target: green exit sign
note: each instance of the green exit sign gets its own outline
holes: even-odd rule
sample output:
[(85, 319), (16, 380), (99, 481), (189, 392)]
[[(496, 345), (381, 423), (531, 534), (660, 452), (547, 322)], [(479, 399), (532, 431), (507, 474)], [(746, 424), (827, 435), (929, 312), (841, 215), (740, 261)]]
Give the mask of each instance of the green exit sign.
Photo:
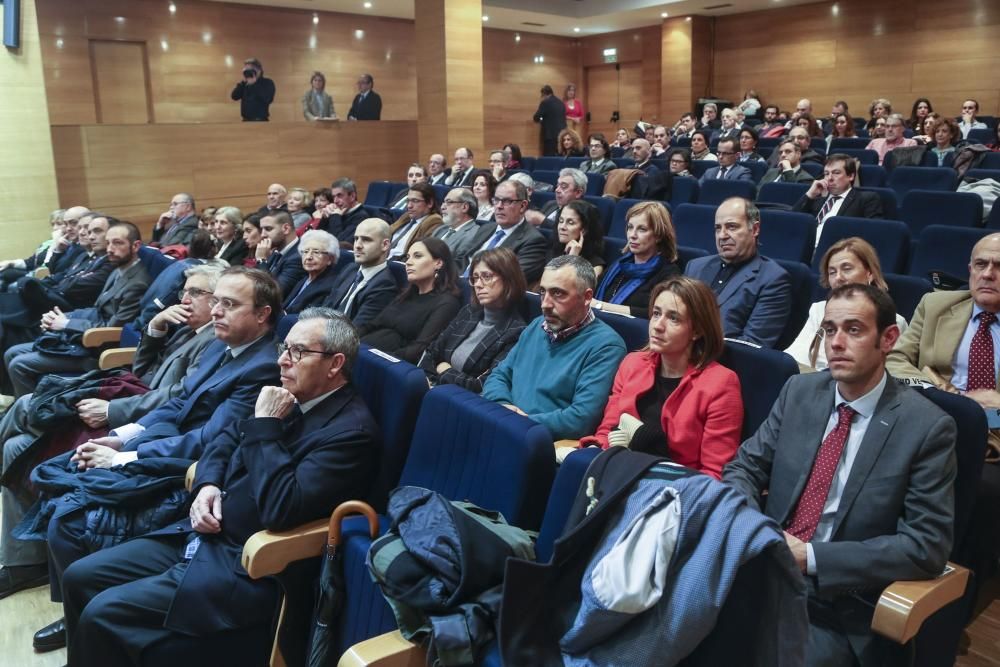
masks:
[(614, 63), (618, 62), (617, 49), (615, 48), (609, 48), (603, 50), (604, 63)]

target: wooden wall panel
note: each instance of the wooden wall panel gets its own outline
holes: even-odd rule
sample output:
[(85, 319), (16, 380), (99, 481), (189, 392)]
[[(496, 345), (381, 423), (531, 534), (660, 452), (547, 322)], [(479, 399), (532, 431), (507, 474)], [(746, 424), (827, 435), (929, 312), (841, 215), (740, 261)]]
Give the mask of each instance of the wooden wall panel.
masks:
[(416, 123), (410, 120), (352, 124), (257, 123), (57, 126), (52, 128), (61, 205), (84, 204), (137, 222), (147, 233), (174, 193), (185, 191), (193, 195), (199, 208), (210, 205), (230, 204), (256, 208), (262, 204), (267, 186), (276, 181), (288, 187), (301, 186), (312, 190), (345, 175), (355, 180), (363, 197), (368, 182), (404, 174), (407, 165), (416, 160)]
[(1000, 114), (1000, 59), (996, 54), (996, 36), (1000, 21), (1000, 3), (965, 0), (944, 4), (927, 0), (888, 0), (877, 4), (862, 0), (840, 0), (715, 18), (715, 70), (713, 94), (740, 101), (746, 88), (755, 88), (764, 100), (790, 110), (802, 96), (811, 99), (818, 115), (828, 114), (834, 100), (845, 99), (854, 114), (867, 116), (871, 99), (884, 96), (893, 102), (895, 109), (908, 116), (914, 99), (927, 96), (938, 111), (957, 116), (962, 99), (976, 97), (984, 114)]
[[(624, 67), (628, 65), (634, 68), (639, 80), (633, 80), (633, 74), (629, 74), (629, 86), (622, 91), (623, 97), (628, 97), (628, 115), (622, 109), (621, 127), (632, 127), (637, 119), (655, 123), (660, 122), (661, 43), (660, 26), (656, 25), (639, 29), (608, 33), (581, 39), (581, 55), (582, 65), (586, 70), (605, 67), (603, 51), (609, 48), (617, 49), (618, 63)], [(612, 126), (607, 113), (594, 118), (595, 127), (592, 131), (608, 132)], [(613, 105), (615, 100), (603, 99), (599, 101), (593, 99), (600, 91), (590, 91), (591, 108), (596, 105), (601, 109), (607, 108), (609, 103)], [(605, 74), (598, 72), (598, 80), (604, 80)], [(626, 106), (624, 98), (620, 106)]]
[(143, 124), (150, 123), (146, 56), (144, 43), (94, 40), (89, 43), (95, 87), (95, 98), (99, 122), (109, 124)]

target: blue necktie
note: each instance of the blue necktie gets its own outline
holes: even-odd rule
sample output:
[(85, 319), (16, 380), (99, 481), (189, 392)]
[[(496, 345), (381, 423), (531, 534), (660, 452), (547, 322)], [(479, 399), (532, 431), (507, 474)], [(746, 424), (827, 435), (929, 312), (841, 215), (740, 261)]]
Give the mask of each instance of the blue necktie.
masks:
[[(498, 229), (496, 233), (492, 238), (484, 250), (490, 250), (497, 246), (504, 237), (505, 233), (503, 229)], [(462, 275), (463, 278), (468, 278), (471, 270), (471, 261), (470, 264)]]

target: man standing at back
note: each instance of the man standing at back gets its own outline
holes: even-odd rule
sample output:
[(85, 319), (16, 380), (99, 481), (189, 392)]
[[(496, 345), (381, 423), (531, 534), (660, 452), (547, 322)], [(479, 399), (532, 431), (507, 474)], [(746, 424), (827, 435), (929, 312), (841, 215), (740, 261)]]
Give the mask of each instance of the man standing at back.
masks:
[(371, 74), (365, 73), (360, 76), (357, 82), (359, 93), (355, 96), (348, 114), (348, 121), (380, 120), (382, 107), (382, 101), (378, 93), (372, 90), (373, 86), (373, 78)]
[(594, 431), (601, 419), (617, 368), (626, 352), (625, 344), (618, 334), (595, 316), (590, 307), (597, 279), (590, 263), (578, 256), (564, 255), (549, 261), (542, 275), (540, 289), (542, 315), (529, 324), (511, 351), (489, 376), (484, 385), (482, 395), (534, 420), (548, 428), (554, 440), (577, 439)]
[(767, 347), (775, 347), (787, 322), (791, 306), (791, 283), (787, 272), (775, 262), (757, 253), (760, 228), (760, 212), (750, 200), (734, 197), (724, 201), (717, 209), (714, 226), (718, 255), (691, 260), (685, 268), (685, 274), (706, 283), (716, 294), (721, 312), (724, 335)]
[(557, 145), (559, 133), (567, 127), (565, 104), (554, 95), (552, 87), (546, 84), (541, 89), (541, 101), (533, 117), (534, 121), (540, 123), (544, 156), (552, 156), (557, 154)]
[(913, 390), (899, 385), (886, 371), (884, 360), (899, 336), (893, 302), (884, 291), (870, 285), (848, 284), (833, 291), (827, 299), (822, 328), (830, 372), (796, 375), (787, 382), (765, 423), (741, 447), (723, 472), (723, 480), (743, 493), (751, 507), (759, 509), (782, 525), (789, 548), (808, 585), (809, 638), (803, 664), (817, 667), (852, 665), (879, 667), (896, 663), (900, 647), (876, 638), (870, 630), (874, 605), (884, 588), (896, 580), (929, 579), (941, 574), (951, 548), (954, 517), (953, 485), (956, 473), (954, 449), (956, 431), (953, 419)]

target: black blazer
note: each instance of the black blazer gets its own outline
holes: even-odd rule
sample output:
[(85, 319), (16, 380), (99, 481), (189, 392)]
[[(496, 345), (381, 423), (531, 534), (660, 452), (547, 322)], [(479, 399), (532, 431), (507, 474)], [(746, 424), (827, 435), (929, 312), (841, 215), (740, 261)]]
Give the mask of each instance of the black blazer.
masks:
[(454, 294), (434, 291), (420, 295), (414, 290), (404, 298), (393, 301), (369, 324), (358, 327), (362, 342), (408, 362), (415, 364), (426, 349), (456, 315), (460, 307), (459, 298)]
[[(267, 624), (273, 616), (279, 596), (277, 584), (269, 579), (251, 580), (239, 562), (245, 540), (260, 530), (284, 530), (329, 515), (338, 504), (350, 499), (367, 497), (376, 475), (381, 446), (379, 429), (360, 395), (347, 383), (297, 420), (252, 417), (234, 422), (211, 445), (198, 464), (192, 495), (196, 495), (202, 485), (210, 484), (226, 490), (221, 533), (201, 535), (201, 543), (176, 590), (165, 624), (169, 629), (199, 637), (231, 629)], [(152, 537), (193, 532), (188, 518), (148, 536)]]
[(360, 223), (370, 217), (382, 218), (362, 205), (354, 210), (349, 212), (344, 215), (334, 214), (322, 219), (317, 227), (334, 235), (340, 243), (342, 248), (353, 248), (355, 230)]
[[(350, 307), (344, 314), (352, 320), (356, 327), (360, 327), (370, 323), (397, 297), (400, 288), (388, 266), (387, 266), (361, 288), (352, 301)], [(336, 283), (323, 305), (337, 309), (340, 303), (347, 294), (359, 270), (349, 268), (339, 273)]]
[[(837, 212), (837, 216), (842, 216), (866, 218), (883, 218), (884, 214), (880, 197), (876, 193), (852, 188), (848, 193)], [(793, 205), (793, 210), (818, 215), (826, 201), (827, 197), (811, 199), (804, 195)]]
[(381, 97), (375, 91), (371, 90), (363, 100), (361, 94), (356, 95), (348, 113), (348, 119), (352, 118), (359, 121), (368, 120), (380, 120), (382, 105)]
[(240, 266), (249, 254), (249, 250), (244, 241), (241, 237), (236, 237), (230, 244), (219, 258), (228, 262), (232, 266)]
[(286, 314), (296, 314), (311, 306), (320, 305), (331, 293), (337, 281), (341, 276), (337, 273), (335, 265), (330, 265), (313, 282), (306, 286), (302, 294), (298, 294), (308, 277), (303, 277), (285, 296), (283, 302), (283, 308)]
[(482, 391), (482, 382), (498, 363), (503, 360), (518, 339), (526, 324), (523, 318), (515, 312), (509, 312), (506, 320), (491, 330), (477, 345), (462, 368), (452, 368), (439, 375), (435, 369), (440, 362), (450, 362), (454, 352), (466, 339), (483, 319), (483, 307), (470, 304), (463, 307), (453, 320), (425, 351), (418, 364), (425, 372), (429, 379), (439, 384), (455, 384), (478, 393)]
[(279, 284), (283, 298), (288, 295), (294, 286), (307, 274), (302, 265), (301, 257), (298, 250), (298, 243), (284, 254), (275, 250), (262, 267), (270, 273)]
[[(540, 280), (545, 264), (549, 258), (549, 243), (545, 237), (528, 222), (524, 220), (518, 229), (506, 237), (498, 246), (506, 248), (514, 252), (524, 273), (529, 286)], [(497, 230), (497, 223), (488, 223), (481, 226), (472, 245), (473, 250), (469, 256), (474, 254)]]
[(542, 135), (544, 140), (556, 140), (560, 132), (567, 127), (565, 103), (554, 95), (550, 95), (541, 100), (538, 108), (533, 117), (534, 121), (540, 123)]

